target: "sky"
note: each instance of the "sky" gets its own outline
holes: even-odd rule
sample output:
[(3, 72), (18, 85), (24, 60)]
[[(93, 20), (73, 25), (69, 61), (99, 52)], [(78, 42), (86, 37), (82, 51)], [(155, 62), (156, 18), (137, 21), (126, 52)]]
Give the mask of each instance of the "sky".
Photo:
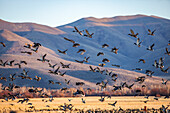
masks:
[(133, 15), (140, 14), (149, 15), (153, 15), (165, 18), (170, 19), (170, 0), (0, 0), (0, 19), (11, 22), (31, 22), (46, 25), (53, 27), (54, 27), (70, 23), (82, 18), (87, 17), (94, 17), (98, 18), (109, 17), (120, 16)]

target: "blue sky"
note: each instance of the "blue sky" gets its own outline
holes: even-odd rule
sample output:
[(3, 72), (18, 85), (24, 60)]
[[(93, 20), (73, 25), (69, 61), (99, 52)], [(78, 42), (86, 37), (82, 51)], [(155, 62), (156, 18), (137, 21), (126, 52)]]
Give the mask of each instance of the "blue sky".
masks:
[(154, 15), (170, 19), (170, 0), (0, 0), (0, 19), (2, 19), (11, 22), (32, 22), (50, 26), (54, 27), (72, 22), (84, 17), (88, 17), (91, 16), (99, 18), (106, 17), (122, 16), (127, 15), (143, 14), (148, 15)]

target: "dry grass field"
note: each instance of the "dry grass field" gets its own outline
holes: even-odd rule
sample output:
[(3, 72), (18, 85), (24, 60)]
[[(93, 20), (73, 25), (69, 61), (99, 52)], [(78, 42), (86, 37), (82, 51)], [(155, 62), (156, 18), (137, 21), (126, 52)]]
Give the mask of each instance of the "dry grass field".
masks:
[[(53, 98), (55, 99), (51, 102), (50, 103), (49, 98), (31, 98), (30, 99), (27, 103), (25, 102), (22, 104), (17, 102), (22, 99), (17, 99), (13, 101), (9, 100), (10, 101), (6, 101), (3, 99), (0, 100), (0, 112), (4, 112), (15, 111), (18, 113), (27, 112), (25, 111), (40, 112), (46, 112), (44, 111), (53, 112), (62, 112), (59, 107), (60, 105), (64, 105), (64, 103), (71, 104), (73, 105), (73, 110), (72, 112), (83, 110), (85, 111), (90, 109), (94, 110), (96, 109), (107, 110), (120, 109), (120, 107), (125, 110), (128, 109), (143, 109), (145, 105), (147, 108), (148, 109), (153, 109), (151, 108), (159, 109), (163, 105), (165, 106), (170, 105), (170, 99), (164, 99), (164, 97), (162, 97), (157, 100), (154, 99), (154, 97), (149, 97), (149, 99), (147, 99), (142, 96), (133, 97), (131, 96), (113, 96), (111, 99), (106, 97), (104, 102), (101, 102), (99, 101), (100, 97), (83, 97), (83, 98), (86, 102), (87, 103), (82, 103), (81, 97), (65, 98)], [(110, 103), (114, 103), (116, 100), (117, 102), (115, 106), (116, 107), (107, 104)], [(146, 103), (144, 103), (145, 100), (150, 100)], [(72, 99), (69, 103), (68, 99)], [(30, 107), (34, 106), (35, 108), (35, 109)], [(31, 103), (32, 103), (32, 105), (28, 105)], [(44, 101), (43, 102), (42, 99), (44, 99)], [(47, 102), (44, 102), (46, 101), (47, 99)]]

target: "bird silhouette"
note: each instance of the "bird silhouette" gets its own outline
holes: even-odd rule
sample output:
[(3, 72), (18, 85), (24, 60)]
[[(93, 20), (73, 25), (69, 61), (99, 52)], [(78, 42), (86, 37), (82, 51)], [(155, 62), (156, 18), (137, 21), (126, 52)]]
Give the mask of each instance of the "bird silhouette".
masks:
[(144, 41), (140, 41), (139, 37), (138, 39), (137, 37), (137, 42), (135, 43), (133, 43), (139, 47), (141, 47), (141, 45), (140, 44)]
[(102, 47), (103, 48), (109, 47), (109, 45), (107, 44), (103, 44)]
[(41, 59), (36, 59), (39, 61), (45, 62), (45, 61), (49, 62), (49, 60), (44, 58), (48, 55), (46, 54), (44, 54)]
[(116, 100), (114, 103), (108, 103), (108, 105), (110, 105), (115, 107), (115, 106), (117, 102)]
[(104, 53), (103, 52), (99, 52), (97, 55), (97, 56), (104, 55)]
[(21, 53), (25, 53), (29, 55), (32, 55), (32, 52), (26, 51), (21, 51)]
[(3, 47), (6, 47), (5, 43), (1, 42), (0, 43)]
[(57, 49), (59, 53), (66, 54), (66, 52), (69, 50), (67, 49), (63, 51), (62, 51), (58, 49)]
[(117, 53), (119, 48), (113, 47), (115, 48), (112, 48), (111, 52), (112, 52), (116, 54), (119, 54)]
[(154, 36), (154, 32), (157, 30), (155, 30), (151, 32), (150, 28), (149, 30), (148, 28), (148, 33), (149, 31), (148, 35)]
[(154, 50), (153, 48), (155, 44), (153, 43), (152, 45), (147, 48), (147, 50), (151, 51), (155, 51)]
[(166, 53), (164, 54), (170, 55), (170, 50), (169, 52), (168, 48), (166, 48)]
[(86, 33), (86, 34), (83, 35), (90, 38), (92, 38), (92, 34), (93, 35), (95, 34), (93, 33), (90, 34), (87, 29), (85, 29)]
[(138, 38), (137, 35), (140, 33), (136, 33), (136, 35), (132, 29), (130, 29), (131, 34), (127, 34), (133, 37)]
[(82, 55), (87, 51), (83, 49), (80, 49), (76, 52), (79, 53)]
[(74, 45), (75, 41), (70, 39), (69, 39), (65, 37), (63, 38), (68, 41), (73, 43)]
[(74, 43), (72, 47), (77, 47), (81, 45), (78, 43)]
[(76, 32), (80, 34), (80, 35), (84, 35), (83, 34), (82, 32), (84, 31), (79, 31), (77, 27), (75, 25), (74, 27), (75, 31), (74, 29), (73, 32)]

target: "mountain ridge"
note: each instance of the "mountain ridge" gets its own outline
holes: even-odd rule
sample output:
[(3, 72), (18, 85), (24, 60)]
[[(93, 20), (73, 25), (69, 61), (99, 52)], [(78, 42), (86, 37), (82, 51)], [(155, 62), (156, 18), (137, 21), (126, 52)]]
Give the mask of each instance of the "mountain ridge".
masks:
[[(65, 77), (74, 81), (70, 85), (75, 87), (74, 82), (79, 81), (83, 81), (87, 84), (86, 88), (91, 86), (95, 88), (95, 83), (100, 81), (109, 79), (110, 80), (109, 76), (102, 75), (98, 73), (94, 73), (89, 71), (89, 66), (96, 67), (101, 63), (103, 58), (108, 58), (110, 61), (110, 63), (106, 63), (106, 66), (100, 69), (109, 69), (109, 70), (119, 74), (119, 78), (116, 84), (118, 85), (122, 82), (128, 81), (128, 83), (134, 82), (133, 80), (137, 77), (141, 76), (145, 76), (145, 70), (149, 69), (155, 71), (155, 74), (152, 76), (158, 76), (158, 77), (147, 78), (147, 84), (161, 84), (161, 77), (167, 77), (170, 75), (160, 71), (160, 70), (153, 67), (154, 60), (159, 60), (160, 57), (165, 57), (165, 68), (167, 68), (170, 60), (168, 55), (164, 55), (165, 49), (168, 43), (168, 36), (170, 36), (169, 32), (170, 24), (163, 20), (160, 20), (161, 23), (155, 23), (147, 25), (142, 24), (139, 26), (100, 26), (92, 24), (90, 26), (86, 24), (89, 22), (87, 19), (85, 23), (81, 22), (80, 24), (75, 22), (62, 26), (56, 27), (62, 32), (61, 34), (54, 30), (54, 33), (49, 32), (45, 32), (39, 28), (42, 31), (34, 30), (28, 30), (27, 28), (20, 30), (16, 31), (8, 27), (1, 27), (0, 36), (0, 41), (6, 42), (7, 48), (2, 48), (0, 52), (0, 59), (6, 60), (10, 60), (17, 59), (18, 62), (21, 59), (27, 59), (31, 63), (27, 66), (22, 66), (31, 72), (31, 78), (36, 75), (32, 73), (37, 73), (44, 78), (41, 84), (39, 84), (42, 87), (44, 83), (46, 88), (60, 88), (64, 86), (66, 87), (64, 79)], [(70, 69), (61, 69), (62, 72), (67, 72), (64, 78), (58, 76), (57, 77), (48, 73), (49, 68), (47, 63), (42, 63), (35, 60), (46, 54), (47, 54), (47, 58), (49, 58), (51, 63), (54, 64), (56, 63), (61, 66), (59, 62), (63, 62), (67, 64), (71, 63)], [(31, 56), (25, 54), (19, 53), (23, 50), (29, 50), (22, 47), (27, 43), (31, 43), (38, 42), (42, 44), (39, 51)], [(143, 40), (142, 45), (140, 48), (134, 45), (136, 39), (127, 35), (130, 33), (130, 29), (134, 29), (135, 33), (139, 32), (139, 37)], [(93, 38), (89, 38), (85, 37), (73, 32), (75, 25), (80, 30), (88, 29), (89, 33), (94, 33)], [(11, 73), (5, 70), (8, 69), (13, 69), (12, 72), (15, 72), (15, 68), (18, 72), (22, 72), (22, 70), (15, 67), (0, 67), (1, 71), (8, 75)], [(64, 37), (72, 39), (81, 46), (73, 49), (73, 44), (65, 40), (64, 41)], [(48, 80), (52, 79), (55, 81), (61, 81), (63, 85), (62, 86), (54, 85), (48, 85)], [(150, 30), (156, 29), (155, 36), (152, 37), (147, 35), (147, 28), (153, 28)], [(74, 61), (76, 60), (82, 60), (90, 55), (89, 63), (81, 64)], [(155, 51), (151, 52), (146, 50), (147, 47), (153, 43), (155, 43)], [(111, 50), (114, 46), (119, 48), (118, 54), (111, 53)], [(77, 54), (77, 51), (82, 48), (87, 50), (84, 55)], [(65, 55), (58, 53), (57, 49), (63, 50), (68, 49), (67, 54)], [(146, 59), (146, 64), (137, 63), (140, 58)], [(141, 71), (134, 72), (132, 69), (138, 68), (136, 67), (144, 69)], [(102, 48), (102, 44), (108, 43), (110, 47), (106, 48)], [(105, 55), (97, 57), (97, 52), (104, 52)], [(120, 68), (114, 68), (111, 64), (117, 64), (121, 66)], [(108, 84), (110, 88), (114, 82)], [(11, 43), (15, 43), (16, 45), (11, 45)], [(37, 87), (38, 83), (34, 83)], [(115, 24), (114, 22), (109, 24)], [(16, 40), (12, 40), (13, 37)], [(9, 40), (3, 40), (7, 38)], [(32, 65), (32, 68), (28, 67)], [(164, 75), (160, 77), (159, 75)], [(155, 20), (156, 22), (159, 20)], [(16, 48), (18, 45), (18, 49)], [(41, 27), (45, 26), (38, 26)], [(42, 68), (39, 67), (42, 66)]]

